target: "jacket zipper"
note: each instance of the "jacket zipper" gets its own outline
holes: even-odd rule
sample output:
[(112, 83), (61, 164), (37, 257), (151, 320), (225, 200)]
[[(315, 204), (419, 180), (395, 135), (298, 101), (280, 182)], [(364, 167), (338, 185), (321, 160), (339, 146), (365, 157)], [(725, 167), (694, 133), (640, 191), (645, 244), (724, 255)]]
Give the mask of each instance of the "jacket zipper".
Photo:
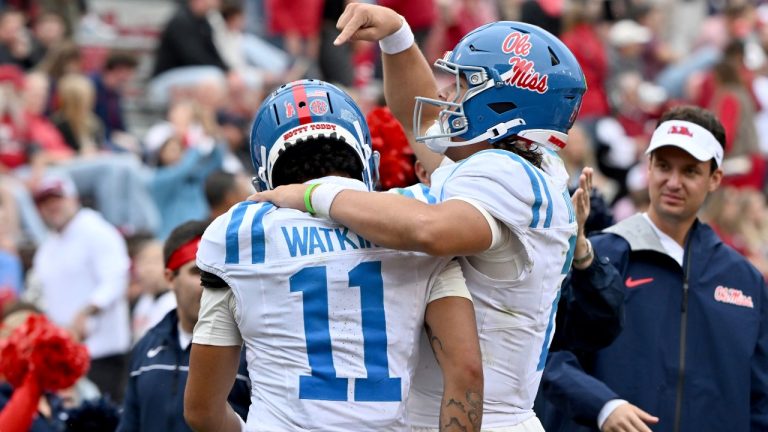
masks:
[(686, 349), (687, 329), (687, 309), (689, 285), (689, 280), (688, 276), (690, 268), (690, 251), (686, 249), (686, 255), (685, 268), (683, 268), (684, 277), (681, 310), (681, 316), (679, 358), (678, 376), (676, 397), (675, 410), (674, 432), (679, 432), (682, 412), (683, 393), (685, 370)]

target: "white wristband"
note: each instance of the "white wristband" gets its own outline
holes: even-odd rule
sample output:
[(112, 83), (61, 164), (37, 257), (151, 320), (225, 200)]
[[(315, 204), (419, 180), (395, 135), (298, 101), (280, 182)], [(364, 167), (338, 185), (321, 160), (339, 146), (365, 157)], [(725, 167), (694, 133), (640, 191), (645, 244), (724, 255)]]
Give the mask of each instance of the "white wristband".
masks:
[(384, 53), (392, 55), (397, 54), (406, 50), (414, 44), (414, 36), (407, 21), (401, 16), (402, 22), (400, 29), (388, 36), (380, 40), (379, 43), (380, 48)]
[(346, 189), (342, 186), (334, 184), (323, 183), (316, 187), (311, 196), (311, 202), (317, 216), (322, 217), (329, 218), (330, 210), (333, 201), (339, 193)]

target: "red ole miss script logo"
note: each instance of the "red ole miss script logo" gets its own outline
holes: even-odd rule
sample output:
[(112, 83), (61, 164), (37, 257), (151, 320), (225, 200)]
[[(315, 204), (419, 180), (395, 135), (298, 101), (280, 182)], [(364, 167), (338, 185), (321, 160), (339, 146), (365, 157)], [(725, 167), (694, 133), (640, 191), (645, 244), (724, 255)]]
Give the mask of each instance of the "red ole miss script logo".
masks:
[(687, 126), (678, 126), (674, 125), (669, 128), (668, 134), (677, 134), (684, 135), (688, 136), (692, 138), (693, 136), (692, 131), (691, 133)]
[(744, 294), (741, 290), (727, 287), (720, 285), (715, 288), (714, 295), (715, 300), (721, 302), (749, 308), (754, 308), (752, 297)]
[(532, 47), (529, 35), (518, 32), (513, 32), (506, 37), (502, 44), (502, 52), (512, 55), (508, 63), (513, 66), (510, 71), (504, 74), (508, 76), (505, 81), (508, 85), (527, 90), (534, 91), (540, 94), (544, 94), (548, 89), (548, 76), (539, 73), (535, 71), (535, 66), (533, 62), (524, 58), (528, 56)]

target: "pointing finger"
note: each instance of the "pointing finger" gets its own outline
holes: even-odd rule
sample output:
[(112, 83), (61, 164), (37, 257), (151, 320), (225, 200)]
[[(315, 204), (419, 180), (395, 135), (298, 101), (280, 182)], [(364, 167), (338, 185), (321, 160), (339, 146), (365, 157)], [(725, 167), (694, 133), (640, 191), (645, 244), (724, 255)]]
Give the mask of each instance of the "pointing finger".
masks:
[(365, 22), (365, 17), (360, 14), (354, 14), (344, 26), (340, 34), (334, 41), (334, 45), (338, 46), (348, 41), (360, 28)]

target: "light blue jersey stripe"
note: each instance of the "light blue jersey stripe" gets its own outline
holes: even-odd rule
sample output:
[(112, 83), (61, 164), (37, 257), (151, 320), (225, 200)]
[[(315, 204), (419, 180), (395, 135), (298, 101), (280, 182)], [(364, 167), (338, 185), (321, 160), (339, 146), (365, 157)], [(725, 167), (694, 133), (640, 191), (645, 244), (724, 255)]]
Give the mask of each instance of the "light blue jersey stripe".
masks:
[(239, 203), (233, 212), (226, 230), (226, 249), (225, 264), (239, 264), (239, 234), (238, 232), (241, 225), (248, 206), (259, 203), (253, 201), (246, 201)]
[(572, 201), (567, 189), (563, 191), (563, 197), (565, 201), (569, 214), (569, 223), (573, 223), (576, 219)]
[(473, 155), (459, 163), (457, 165), (449, 175), (444, 183), (440, 193), (440, 201), (444, 201), (444, 186), (448, 179), (453, 176), (457, 169), (461, 167), (466, 161), (480, 154), (489, 152), (506, 156), (521, 164), (529, 178), (534, 196), (534, 203), (532, 207), (532, 220), (530, 226), (528, 227), (533, 228), (537, 226), (540, 218), (539, 214), (542, 203), (543, 200), (539, 183), (534, 172), (535, 167), (522, 157), (514, 153), (505, 150), (495, 149), (484, 150)]
[(430, 191), (429, 187), (421, 183), (420, 183), (404, 188), (395, 188), (390, 190), (389, 192), (396, 193), (405, 197), (411, 198), (429, 204), (435, 204), (438, 200), (428, 192)]
[[(517, 154), (508, 151), (500, 150), (487, 150), (504, 155), (521, 164), (529, 178), (534, 196), (534, 203), (532, 207), (532, 220), (529, 226), (530, 228), (534, 228), (538, 225), (540, 216), (540, 209), (543, 201), (540, 186), (538, 180), (536, 179), (535, 168), (532, 164)], [(546, 194), (549, 196), (548, 189)]]
[(426, 185), (422, 183), (418, 183), (420, 184), (416, 185), (420, 187), (423, 194), (426, 199), (428, 204), (435, 204), (437, 201), (435, 197), (430, 194), (430, 188)]
[(553, 213), (553, 204), (550, 192), (546, 181), (541, 173), (539, 169), (532, 169), (537, 176), (541, 182), (544, 187), (545, 193), (547, 199), (546, 220), (545, 218), (544, 228), (549, 228), (551, 225)]
[(270, 203), (265, 203), (262, 207), (258, 209), (253, 219), (251, 232), (252, 236), (251, 244), (252, 250), (252, 264), (262, 264), (265, 260), (265, 251), (266, 247), (265, 242), (265, 233), (263, 223), (263, 218), (270, 210), (274, 208), (274, 205)]
[(226, 249), (225, 264), (239, 264), (239, 236), (238, 231), (243, 219), (248, 206), (257, 202), (251, 201), (245, 201), (240, 203), (234, 211), (226, 229), (226, 241), (225, 243)]
[(557, 295), (552, 304), (548, 325), (546, 330), (545, 337), (542, 348), (539, 360), (537, 367), (537, 371), (541, 371), (545, 368), (546, 360), (548, 355), (549, 347), (555, 323), (555, 318), (561, 293), (562, 292), (558, 289)]
[(409, 190), (405, 188), (398, 188), (397, 191), (397, 193), (401, 195), (409, 198), (416, 199), (416, 198), (413, 193)]

